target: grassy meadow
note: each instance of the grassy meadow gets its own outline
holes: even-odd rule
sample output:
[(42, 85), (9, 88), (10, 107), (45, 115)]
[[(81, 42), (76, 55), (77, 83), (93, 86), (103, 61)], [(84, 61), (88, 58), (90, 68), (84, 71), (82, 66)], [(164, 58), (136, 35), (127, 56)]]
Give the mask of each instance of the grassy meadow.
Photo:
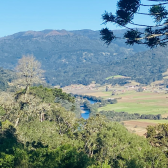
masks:
[(106, 80), (113, 78), (121, 78), (125, 76), (118, 75), (114, 75), (116, 76), (111, 76), (106, 78)]
[(118, 103), (116, 104), (109, 104), (106, 106), (102, 107), (98, 109), (100, 111), (105, 110), (103, 111), (108, 111), (113, 110), (117, 112), (122, 112), (122, 111), (130, 113), (149, 114), (164, 114), (168, 113), (168, 98), (165, 97), (167, 97), (166, 94), (162, 93), (143, 92), (129, 91), (127, 92), (118, 94), (118, 95), (111, 96), (111, 92), (103, 92), (108, 96), (102, 96), (105, 98), (120, 98), (122, 99), (118, 99)]
[(113, 79), (122, 78), (130, 78), (125, 76), (119, 75), (114, 75), (116, 76), (112, 76), (105, 78), (107, 80), (113, 78)]

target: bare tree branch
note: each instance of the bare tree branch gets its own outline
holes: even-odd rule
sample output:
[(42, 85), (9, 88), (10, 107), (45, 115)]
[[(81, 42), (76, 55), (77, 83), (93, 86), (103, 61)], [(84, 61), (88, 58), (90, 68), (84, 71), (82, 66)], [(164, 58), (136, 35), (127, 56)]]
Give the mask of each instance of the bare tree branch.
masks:
[(18, 62), (18, 64), (15, 69), (16, 69), (17, 74), (18, 78), (15, 82), (17, 84), (21, 86), (23, 86), (27, 88), (32, 85), (34, 84), (43, 83), (44, 81), (42, 77), (44, 72), (41, 68), (41, 63), (36, 60), (35, 59), (33, 55), (26, 55), (28, 56), (23, 55), (23, 56)]

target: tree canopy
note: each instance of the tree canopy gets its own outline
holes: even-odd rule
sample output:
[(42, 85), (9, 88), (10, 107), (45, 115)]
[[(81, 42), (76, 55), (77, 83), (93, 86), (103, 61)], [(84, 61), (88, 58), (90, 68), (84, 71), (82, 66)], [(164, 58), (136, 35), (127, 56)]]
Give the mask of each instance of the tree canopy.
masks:
[[(118, 38), (125, 39), (126, 44), (130, 45), (139, 44), (143, 44), (151, 48), (158, 46), (164, 46), (167, 44), (168, 40), (168, 10), (166, 9), (166, 5), (168, 4), (167, 0), (155, 0), (149, 0), (154, 2), (150, 5), (141, 3), (141, 0), (119, 0), (117, 3), (117, 10), (115, 15), (110, 12), (105, 11), (105, 12), (102, 16), (104, 23), (105, 24), (110, 23), (108, 22), (113, 23), (119, 26), (127, 29), (128, 30), (124, 33), (123, 37), (117, 37), (112, 31), (107, 28), (103, 28), (100, 32), (102, 40), (104, 40), (106, 44), (110, 44), (113, 40)], [(135, 15), (149, 16), (153, 19), (153, 25), (147, 25), (139, 23), (134, 22), (134, 19)], [(141, 12), (142, 7), (143, 8), (148, 8), (148, 12), (146, 13)], [(138, 28), (132, 28), (133, 26), (136, 27), (134, 26), (140, 27)], [(138, 29), (140, 28), (144, 28), (142, 29)]]
[[(30, 87), (29, 94), (28, 92), (26, 101), (23, 96), (26, 89), (13, 93), (9, 93), (5, 92), (1, 93), (0, 106), (4, 113), (0, 113), (0, 167), (5, 168), (23, 168), (47, 168), (45, 167), (54, 168), (79, 168), (108, 168), (112, 167), (119, 168), (140, 168), (144, 167), (155, 168), (160, 168), (167, 167), (167, 144), (167, 125), (156, 128), (149, 127), (147, 134), (147, 139), (138, 136), (130, 132), (122, 125), (120, 123), (112, 122), (100, 114), (89, 118), (87, 120), (76, 118), (72, 110), (68, 110), (62, 106), (60, 102), (54, 101), (57, 98), (68, 101), (71, 103), (75, 101), (69, 94), (63, 93), (61, 89), (51, 88), (40, 87)], [(162, 136), (161, 141), (156, 137)], [(163, 145), (159, 147), (157, 145), (158, 143)]]

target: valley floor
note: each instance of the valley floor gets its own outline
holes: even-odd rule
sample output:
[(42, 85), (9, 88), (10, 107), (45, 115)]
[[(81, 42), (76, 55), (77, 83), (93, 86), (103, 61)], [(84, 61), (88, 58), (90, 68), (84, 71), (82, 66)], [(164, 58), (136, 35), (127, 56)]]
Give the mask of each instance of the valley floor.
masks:
[[(152, 85), (143, 87), (144, 91), (142, 92), (137, 92), (137, 89), (140, 87), (136, 85), (120, 86), (108, 86), (109, 88), (107, 92), (106, 90), (106, 86), (95, 87), (91, 86), (82, 86), (76, 85), (78, 86), (68, 87), (64, 88), (63, 90), (70, 93), (88, 95), (99, 97), (103, 97), (105, 99), (113, 98), (117, 98), (118, 103), (116, 104), (109, 104), (105, 106), (98, 109), (98, 111), (111, 111), (113, 110), (117, 112), (139, 113), (140, 114), (155, 114), (153, 115), (161, 114), (163, 119), (168, 117), (168, 97), (166, 88), (165, 88), (158, 86), (154, 86)], [(168, 123), (168, 120), (131, 120), (129, 121), (125, 121), (123, 122), (126, 128), (130, 131), (142, 136), (146, 133), (146, 127), (149, 125), (155, 125), (158, 123)], [(113, 93), (114, 95), (111, 94)]]

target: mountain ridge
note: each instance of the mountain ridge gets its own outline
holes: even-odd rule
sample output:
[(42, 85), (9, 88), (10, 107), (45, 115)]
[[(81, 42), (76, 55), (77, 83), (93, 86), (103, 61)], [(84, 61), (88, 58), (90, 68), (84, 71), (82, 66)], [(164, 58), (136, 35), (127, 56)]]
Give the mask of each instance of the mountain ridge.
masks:
[[(0, 60), (1, 58), (0, 66), (11, 69), (16, 65), (18, 59), (22, 57), (22, 55), (27, 54), (33, 54), (44, 66), (45, 62), (43, 58), (54, 59), (60, 60), (59, 61), (70, 57), (71, 55), (79, 57), (80, 61), (87, 62), (91, 60), (83, 59), (83, 53), (87, 52), (92, 53), (98, 57), (94, 57), (100, 61), (97, 62), (106, 62), (103, 57), (99, 60), (99, 55), (104, 56), (103, 52), (104, 53), (108, 52), (113, 58), (111, 56), (110, 60), (115, 60), (121, 58), (119, 57), (124, 57), (134, 53), (133, 49), (128, 51), (129, 47), (124, 44), (121, 45), (113, 43), (112, 45), (107, 47), (100, 39), (99, 32), (97, 31), (87, 30), (71, 31), (69, 32), (65, 30), (44, 30), (39, 32), (37, 31), (29, 31), (16, 33), (12, 35), (0, 38)], [(11, 59), (11, 63), (6, 59)], [(63, 59), (58, 59), (63, 56)], [(118, 54), (116, 57), (116, 53)], [(79, 63), (79, 59), (77, 62)], [(75, 62), (77, 58), (76, 57)]]
[[(124, 40), (116, 40), (108, 46), (100, 39), (100, 35), (99, 31), (93, 31), (88, 29), (68, 31), (64, 30), (57, 30), (47, 29), (40, 31), (30, 31), (20, 32), (1, 38), (0, 39), (0, 67), (7, 69), (12, 69), (16, 66), (17, 62), (22, 56), (22, 55), (33, 54), (38, 61), (42, 63), (42, 68), (46, 71), (45, 75), (47, 82), (53, 85), (59, 85), (64, 86), (69, 84), (76, 83), (88, 84), (93, 81), (100, 82), (109, 76), (120, 73), (124, 73), (124, 65), (127, 69), (126, 70), (127, 74), (131, 74), (132, 79), (135, 76), (130, 73), (131, 69), (128, 71), (131, 61), (127, 61), (128, 58), (134, 59), (137, 53), (142, 54), (148, 50), (145, 46), (139, 45), (131, 46), (127, 46), (124, 42)], [(113, 32), (118, 33), (119, 36), (123, 34), (126, 30), (116, 30)], [(117, 63), (121, 61), (123, 65)], [(139, 74), (137, 73), (133, 70), (135, 74)], [(131, 64), (130, 66), (135, 69)], [(133, 62), (137, 61), (132, 60)]]

